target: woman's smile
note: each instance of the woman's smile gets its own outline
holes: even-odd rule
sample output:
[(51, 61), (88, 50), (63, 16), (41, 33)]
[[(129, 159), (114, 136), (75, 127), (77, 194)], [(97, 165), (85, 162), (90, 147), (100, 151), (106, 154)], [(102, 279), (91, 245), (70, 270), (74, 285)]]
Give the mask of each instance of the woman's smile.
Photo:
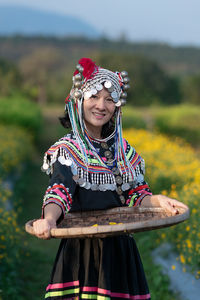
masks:
[(97, 138), (101, 138), (101, 134), (102, 126), (108, 122), (112, 117), (115, 111), (115, 104), (110, 94), (107, 90), (107, 89), (104, 88), (96, 94), (91, 97), (87, 99), (84, 99), (83, 105), (84, 117), (85, 124), (88, 131), (92, 136)]

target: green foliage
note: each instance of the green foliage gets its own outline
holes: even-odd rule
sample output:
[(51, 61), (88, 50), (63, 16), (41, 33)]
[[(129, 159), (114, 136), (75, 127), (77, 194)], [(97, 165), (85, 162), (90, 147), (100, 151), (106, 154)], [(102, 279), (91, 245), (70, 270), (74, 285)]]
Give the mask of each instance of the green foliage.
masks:
[(164, 70), (154, 61), (142, 56), (127, 55), (108, 53), (106, 54), (104, 53), (97, 56), (97, 61), (100, 65), (112, 70), (119, 70), (121, 71), (125, 69), (129, 73), (131, 89), (128, 93), (129, 97), (129, 103), (135, 105), (141, 106), (158, 103), (168, 104), (173, 103), (179, 103), (181, 98), (178, 81), (166, 74)]
[(200, 74), (196, 74), (198, 75), (195, 75), (185, 78), (182, 85), (184, 100), (186, 103), (190, 103), (196, 105), (200, 105)]
[(29, 158), (33, 150), (32, 143), (32, 138), (24, 129), (9, 125), (4, 126), (0, 124), (0, 145), (1, 143), (0, 152), (0, 298), (5, 299), (19, 299), (12, 295), (18, 295), (21, 286), (19, 268), (22, 258), (26, 255), (25, 250), (25, 245), (23, 245), (24, 233), (18, 224), (17, 218), (18, 216), (18, 209), (13, 204), (12, 199), (13, 195), (9, 185), (5, 181), (11, 173), (13, 174), (17, 169), (18, 173), (21, 169), (22, 163)]
[(144, 119), (143, 114), (142, 112), (136, 109), (135, 109), (129, 105), (122, 108), (122, 113), (123, 127), (124, 129), (131, 128), (142, 129), (146, 129), (147, 127), (147, 125)]
[(0, 123), (5, 125), (9, 125), (10, 124), (19, 126), (30, 132), (34, 137), (37, 137), (41, 128), (42, 122), (42, 118), (40, 110), (37, 104), (30, 101), (24, 98), (20, 97), (8, 97), (6, 98), (1, 98), (0, 101)]
[(181, 106), (175, 106), (169, 107), (165, 109), (163, 108), (157, 109), (153, 112), (154, 124), (154, 128), (158, 131), (165, 134), (174, 136), (178, 136), (184, 139), (190, 143), (197, 146), (200, 142), (200, 108), (196, 106), (179, 105)]
[(13, 95), (16, 91), (20, 90), (21, 85), (22, 81), (21, 75), (16, 65), (15, 64), (1, 58), (0, 59), (0, 95), (3, 96), (8, 96)]

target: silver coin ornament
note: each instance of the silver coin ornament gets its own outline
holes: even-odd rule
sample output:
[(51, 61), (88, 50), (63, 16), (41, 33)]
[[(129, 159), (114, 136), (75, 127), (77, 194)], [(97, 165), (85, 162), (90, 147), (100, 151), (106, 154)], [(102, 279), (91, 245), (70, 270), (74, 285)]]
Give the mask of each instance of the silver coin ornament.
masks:
[(74, 94), (75, 98), (79, 98), (78, 99), (82, 97), (82, 92), (79, 90), (77, 90), (77, 92), (76, 90)]
[(126, 104), (126, 99), (124, 98), (120, 100), (121, 102), (121, 106), (127, 105)]
[(82, 79), (82, 78), (81, 74), (76, 74), (74, 77), (75, 81), (81, 81)]
[(101, 142), (101, 147), (104, 149), (108, 149), (109, 147), (107, 143), (105, 142)]
[(79, 63), (77, 66), (78, 67), (76, 67), (79, 72), (82, 73), (84, 69)]
[(96, 90), (99, 91), (101, 91), (103, 89), (103, 85), (101, 84), (97, 84), (96, 86)]
[(122, 77), (124, 77), (128, 76), (128, 72), (126, 71), (122, 71), (121, 74)]
[(121, 98), (127, 98), (127, 94), (128, 93), (124, 92), (121, 94)]
[(71, 166), (72, 164), (72, 160), (70, 159), (66, 159), (65, 162), (66, 167), (67, 166)]
[(118, 98), (118, 95), (116, 91), (113, 91), (111, 94), (111, 96), (113, 99)]
[(80, 81), (76, 81), (74, 84), (75, 88), (81, 88), (82, 84), (82, 82)]
[(121, 101), (119, 100), (115, 105), (116, 107), (120, 107), (121, 105)]
[(126, 90), (130, 89), (130, 85), (129, 84), (125, 84), (123, 87), (124, 91), (128, 91)]
[(42, 168), (45, 172), (49, 167), (47, 163), (45, 162), (42, 167)]
[(129, 83), (130, 80), (129, 77), (125, 77), (123, 80), (125, 84)]
[(84, 93), (84, 99), (89, 99), (92, 95), (91, 91), (88, 91)]
[(104, 87), (108, 89), (111, 88), (112, 84), (111, 81), (107, 81), (104, 83)]
[(91, 91), (92, 95), (96, 95), (97, 94), (97, 90), (94, 88), (92, 88)]

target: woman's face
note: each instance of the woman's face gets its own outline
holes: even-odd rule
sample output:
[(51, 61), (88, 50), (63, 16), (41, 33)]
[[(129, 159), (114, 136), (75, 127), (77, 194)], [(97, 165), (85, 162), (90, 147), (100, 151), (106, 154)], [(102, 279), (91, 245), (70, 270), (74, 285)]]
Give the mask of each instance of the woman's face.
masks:
[(115, 111), (115, 104), (109, 92), (104, 88), (96, 94), (89, 98), (84, 100), (83, 103), (84, 118), (85, 124), (90, 134), (91, 132), (93, 136), (94, 137), (100, 138), (101, 134), (102, 126), (108, 122), (112, 117)]

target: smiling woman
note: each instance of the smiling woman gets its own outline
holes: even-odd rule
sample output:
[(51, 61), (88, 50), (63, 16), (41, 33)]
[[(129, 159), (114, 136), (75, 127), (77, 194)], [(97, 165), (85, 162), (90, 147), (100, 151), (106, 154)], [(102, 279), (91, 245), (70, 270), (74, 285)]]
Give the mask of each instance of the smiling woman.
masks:
[[(116, 207), (145, 205), (143, 206), (155, 206), (160, 205), (174, 214), (178, 213), (176, 206), (185, 206), (179, 202), (164, 196), (158, 195), (153, 196), (144, 178), (144, 161), (122, 136), (121, 111), (121, 105), (126, 103), (129, 78), (127, 72), (114, 72), (101, 68), (89, 59), (83, 58), (79, 62), (73, 77), (73, 86), (66, 100), (66, 117), (60, 120), (64, 126), (72, 126), (72, 132), (59, 140), (47, 151), (44, 157), (43, 170), (50, 174), (50, 184), (45, 193), (43, 205), (42, 218), (33, 223), (35, 234), (40, 238), (47, 239), (51, 238), (51, 231), (68, 212), (103, 210)], [(85, 238), (63, 239), (60, 245), (49, 284), (47, 288), (45, 298), (57, 300), (64, 299), (101, 299), (105, 300), (114, 299), (150, 299), (150, 295), (139, 254), (133, 237), (125, 233), (123, 235), (101, 238)]]
[(116, 108), (112, 98), (109, 92), (104, 88), (96, 94), (87, 99), (83, 102), (83, 107), (84, 121), (89, 134), (93, 137), (100, 138), (101, 138), (101, 134), (103, 125), (104, 125), (109, 122), (109, 121), (113, 116)]

